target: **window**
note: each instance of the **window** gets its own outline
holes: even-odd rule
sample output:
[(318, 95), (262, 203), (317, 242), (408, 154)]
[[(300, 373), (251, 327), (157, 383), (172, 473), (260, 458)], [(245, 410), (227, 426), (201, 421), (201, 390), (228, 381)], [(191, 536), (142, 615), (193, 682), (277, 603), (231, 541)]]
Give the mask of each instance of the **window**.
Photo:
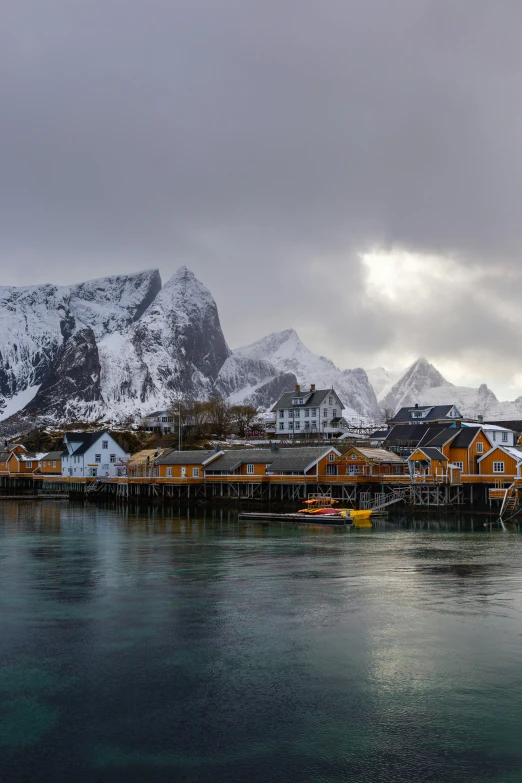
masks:
[(309, 409), (305, 409), (304, 412), (304, 417), (306, 418), (310, 416), (310, 411)]
[(333, 398), (331, 395), (329, 398), (329, 403), (328, 401), (329, 406), (332, 406), (333, 402)]
[(254, 464), (247, 464), (247, 474), (254, 474)]
[(350, 475), (354, 475), (358, 473), (358, 466), (356, 465), (349, 465), (348, 468), (348, 472)]
[(333, 418), (336, 418), (337, 416), (337, 410), (335, 409), (333, 409), (332, 414)]
[(284, 410), (280, 410), (279, 415), (280, 418), (284, 418)]
[(166, 470), (166, 476), (168, 477), (172, 477), (172, 467), (167, 467)]
[(281, 430), (284, 430), (284, 424), (282, 421), (279, 426), (280, 431)]
[(304, 423), (304, 428), (305, 430), (309, 430), (310, 428), (310, 424), (308, 421)]
[(28, 468), (32, 468), (32, 461), (26, 461), (26, 467)]
[(483, 453), (483, 445), (485, 445), (481, 442), (477, 442), (476, 447), (476, 452), (479, 453)]
[(353, 460), (356, 460), (357, 456), (354, 452), (351, 456), (352, 461)]
[(463, 471), (464, 467), (464, 466), (463, 462), (459, 461), (457, 461), (453, 463), (455, 467)]
[(312, 419), (311, 424), (312, 429), (316, 429), (317, 427), (317, 421)]
[(95, 461), (96, 463), (100, 463), (101, 461), (101, 454), (96, 454), (95, 457)]
[(507, 443), (508, 441), (508, 433), (506, 432), (502, 432), (502, 441), (503, 443)]
[(493, 472), (496, 473), (504, 473), (504, 462), (494, 462), (493, 465)]
[(326, 417), (328, 416), (328, 410), (329, 409), (325, 408), (323, 410), (323, 416)]
[(291, 410), (290, 409), (288, 413), (289, 417), (289, 418), (293, 418), (294, 414), (295, 413)]
[(116, 456), (115, 454), (111, 454), (110, 457), (110, 463), (114, 464), (116, 461)]
[(326, 471), (327, 475), (336, 475), (337, 473), (337, 466), (328, 464), (326, 467)]
[(106, 440), (102, 441), (102, 449), (108, 449), (108, 442), (109, 441)]
[(296, 411), (298, 410), (294, 411), (294, 418), (299, 418), (300, 416), (300, 411)]
[(495, 441), (496, 439), (496, 431), (493, 431), (492, 434), (492, 440)]
[(329, 461), (332, 462), (335, 460), (335, 455), (332, 451), (329, 455)]
[(291, 422), (289, 422), (288, 427), (289, 429), (293, 429), (294, 428), (294, 424), (291, 420)]
[(298, 421), (296, 421), (294, 425), (294, 429), (297, 430), (301, 429), (300, 428), (300, 422)]
[(167, 422), (167, 420), (168, 420), (166, 416), (164, 417), (162, 417), (161, 421), (163, 422)]
[(54, 468), (58, 467), (57, 466), (57, 462), (55, 461), (53, 461), (52, 466)]
[(192, 470), (192, 476), (196, 478), (200, 477), (199, 476), (199, 469), (198, 467), (194, 467)]
[(312, 407), (311, 412), (312, 417), (315, 417), (317, 414), (317, 409)]

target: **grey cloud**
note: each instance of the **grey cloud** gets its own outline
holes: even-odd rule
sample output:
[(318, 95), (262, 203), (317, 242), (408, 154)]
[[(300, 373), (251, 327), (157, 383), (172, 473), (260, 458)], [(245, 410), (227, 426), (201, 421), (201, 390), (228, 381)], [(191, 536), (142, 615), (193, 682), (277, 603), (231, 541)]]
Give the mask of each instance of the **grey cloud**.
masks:
[[(214, 291), (232, 345), (290, 325), (310, 331), (310, 321), (328, 319), (330, 330), (318, 329), (314, 348), (355, 363), (389, 345), (393, 350), (409, 324), (407, 311), (401, 323), (382, 323), (379, 311), (362, 301), (357, 251), (376, 243), (459, 255), (462, 264), (503, 263), (507, 270), (518, 269), (522, 242), (520, 225), (522, 112), (518, 99), (522, 6), (517, 2), (478, 3), (474, 0), (352, 0), (253, 2), (246, 0), (138, 1), (11, 0), (4, 9), (0, 46), (0, 97), (2, 109), (0, 160), (0, 256), (5, 282), (72, 281), (113, 271), (159, 265), (165, 278), (181, 263), (187, 263)], [(483, 320), (463, 302), (461, 332), (466, 348), (479, 338), (502, 346), (514, 327), (495, 318)], [(451, 335), (429, 333), (423, 353), (452, 351)], [(447, 322), (454, 329), (460, 325), (449, 313)]]

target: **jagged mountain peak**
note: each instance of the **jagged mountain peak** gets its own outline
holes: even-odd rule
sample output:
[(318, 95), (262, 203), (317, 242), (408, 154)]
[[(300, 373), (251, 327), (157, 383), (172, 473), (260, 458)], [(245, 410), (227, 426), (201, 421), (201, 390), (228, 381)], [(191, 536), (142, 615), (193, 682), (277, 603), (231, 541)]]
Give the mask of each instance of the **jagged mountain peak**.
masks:
[(390, 410), (394, 410), (420, 402), (431, 389), (441, 387), (450, 387), (451, 385), (431, 363), (425, 357), (421, 357), (410, 365), (402, 376), (387, 392), (382, 400), (383, 408)]

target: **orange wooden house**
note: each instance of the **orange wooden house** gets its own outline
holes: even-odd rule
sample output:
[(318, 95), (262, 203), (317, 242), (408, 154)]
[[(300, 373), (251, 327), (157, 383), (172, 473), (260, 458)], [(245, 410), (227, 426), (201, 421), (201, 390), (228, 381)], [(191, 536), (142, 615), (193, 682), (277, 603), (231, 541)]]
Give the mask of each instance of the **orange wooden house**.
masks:
[(154, 461), (153, 468), (153, 476), (157, 478), (187, 480), (203, 480), (206, 467), (219, 458), (223, 453), (222, 451), (209, 450), (179, 451), (172, 449), (162, 455)]
[(32, 475), (35, 471), (39, 470), (39, 465), (40, 455), (24, 451), (12, 451), (7, 462), (8, 468), (9, 475)]
[(9, 460), (12, 453), (18, 453), (23, 454), (27, 451), (23, 445), (19, 444), (14, 445), (10, 446), (6, 443), (5, 447), (0, 453), (0, 475), (5, 475), (9, 474)]
[(381, 448), (353, 446), (336, 460), (338, 475), (356, 479), (365, 479), (372, 480), (386, 477), (391, 478), (401, 475), (408, 475), (408, 464), (406, 459), (392, 452)]
[(492, 481), (512, 481), (517, 477), (522, 476), (522, 448), (518, 447), (508, 447), (497, 445), (478, 459), (480, 474), (484, 479), (488, 478)]
[(46, 453), (40, 461), (40, 471), (44, 476), (51, 475), (62, 475), (62, 460), (63, 450)]
[(410, 471), (413, 477), (418, 479), (423, 477), (441, 481), (449, 480), (458, 481), (464, 476), (478, 476), (480, 472), (479, 459), (491, 449), (491, 444), (481, 427), (467, 427), (447, 428), (421, 441), (418, 446), (409, 457)]

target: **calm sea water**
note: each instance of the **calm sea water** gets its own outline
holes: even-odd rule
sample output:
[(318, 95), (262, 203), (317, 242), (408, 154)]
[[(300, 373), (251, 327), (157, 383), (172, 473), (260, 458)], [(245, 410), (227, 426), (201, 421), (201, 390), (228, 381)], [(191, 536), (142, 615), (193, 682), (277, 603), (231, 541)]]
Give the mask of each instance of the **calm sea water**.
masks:
[(241, 524), (232, 512), (135, 512), (60, 504), (0, 501), (0, 781), (94, 782), (105, 781), (281, 782), (358, 783), (522, 781), (522, 534), (484, 530), (482, 517), (453, 522), (423, 515), (414, 520), (397, 519), (370, 531), (317, 530)]

